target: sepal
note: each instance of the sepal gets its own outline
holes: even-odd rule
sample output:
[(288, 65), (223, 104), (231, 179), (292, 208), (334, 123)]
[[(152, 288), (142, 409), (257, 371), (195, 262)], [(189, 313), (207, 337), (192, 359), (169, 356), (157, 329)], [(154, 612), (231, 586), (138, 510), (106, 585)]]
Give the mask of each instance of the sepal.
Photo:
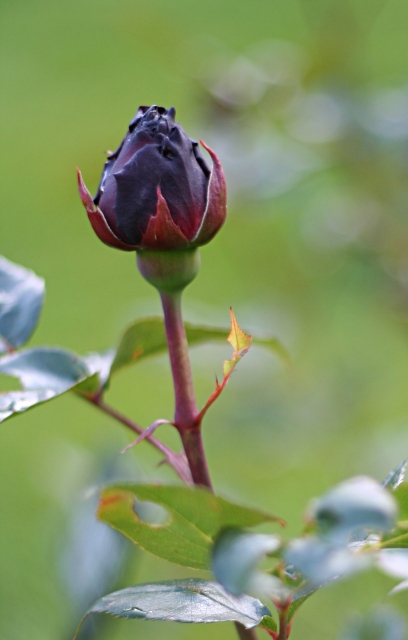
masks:
[(209, 242), (214, 236), (225, 222), (227, 212), (226, 197), (227, 193), (225, 177), (220, 160), (213, 150), (206, 145), (201, 139), (200, 143), (212, 158), (213, 164), (208, 186), (206, 207), (200, 227), (196, 235), (190, 242), (195, 246), (200, 246)]
[(109, 226), (105, 217), (100, 209), (94, 203), (92, 197), (83, 180), (80, 170), (77, 167), (78, 188), (81, 200), (87, 212), (89, 220), (95, 233), (102, 242), (111, 247), (127, 251), (135, 251), (137, 246), (128, 244), (119, 239)]
[(168, 206), (159, 186), (157, 188), (157, 196), (156, 215), (150, 217), (147, 228), (142, 237), (140, 248), (150, 250), (166, 251), (171, 250), (175, 251), (188, 248), (189, 242), (187, 238), (173, 220)]

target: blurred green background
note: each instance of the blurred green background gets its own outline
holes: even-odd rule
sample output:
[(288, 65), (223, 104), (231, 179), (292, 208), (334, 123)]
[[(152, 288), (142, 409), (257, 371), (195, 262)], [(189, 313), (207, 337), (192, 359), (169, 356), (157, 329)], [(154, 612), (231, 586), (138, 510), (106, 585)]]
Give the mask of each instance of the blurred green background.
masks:
[[(185, 295), (186, 319), (228, 325), (230, 304), (245, 330), (279, 337), (293, 355), (294, 365), (289, 371), (273, 356), (253, 347), (206, 419), (204, 437), (215, 487), (227, 496), (264, 507), (288, 519), (288, 535), (299, 532), (307, 501), (349, 475), (365, 473), (381, 479), (408, 454), (408, 6), (405, 0), (267, 0), (191, 1), (69, 0), (0, 0), (1, 100), (1, 184), (0, 253), (46, 278), (47, 297), (41, 323), (30, 343), (60, 345), (82, 353), (115, 345), (123, 328), (136, 317), (160, 312), (156, 294), (135, 271), (134, 256), (104, 247), (92, 232), (76, 191), (75, 166), (80, 166), (89, 189), (96, 190), (107, 149), (116, 148), (139, 104), (176, 105), (178, 119), (192, 137), (202, 138), (217, 151), (225, 167), (230, 193), (228, 222), (212, 244), (202, 249), (202, 270)], [(90, 596), (80, 590), (93, 577), (103, 591), (104, 583), (97, 570), (115, 554), (92, 543), (93, 521), (89, 488), (108, 475), (171, 482), (171, 470), (156, 466), (161, 459), (144, 443), (120, 457), (119, 452), (131, 439), (123, 429), (70, 394), (4, 423), (0, 431), (0, 639), (4, 640), (69, 640)], [(346, 619), (383, 597), (393, 582), (372, 572), (320, 591), (300, 610), (291, 638), (336, 639)], [(120, 373), (108, 394), (109, 402), (146, 426), (159, 417), (172, 417), (173, 403), (168, 362), (165, 356)], [(235, 638), (233, 625), (197, 626), (108, 620), (90, 637), (123, 640), (134, 638)], [(125, 548), (126, 568), (114, 585), (185, 576), (189, 573), (132, 549)], [(211, 391), (229, 347), (207, 346), (193, 349), (192, 357), (200, 405)], [(176, 447), (177, 437), (163, 426), (162, 437)], [(408, 604), (406, 592), (392, 602), (403, 611)]]

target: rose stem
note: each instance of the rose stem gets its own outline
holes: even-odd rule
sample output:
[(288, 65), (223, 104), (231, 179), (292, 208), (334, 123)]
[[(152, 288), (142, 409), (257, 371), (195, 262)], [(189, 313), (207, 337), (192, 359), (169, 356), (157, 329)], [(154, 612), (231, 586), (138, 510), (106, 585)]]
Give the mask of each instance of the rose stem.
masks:
[(212, 488), (202, 441), (201, 428), (201, 423), (197, 421), (198, 411), (195, 396), (187, 340), (182, 316), (181, 305), (182, 291), (170, 292), (160, 292), (164, 315), (165, 326), (175, 393), (175, 411), (174, 422), (179, 432), (190, 468), (194, 484)]
[(246, 629), (245, 626), (237, 622), (236, 621), (235, 626), (240, 640), (257, 640), (258, 637), (256, 633), (255, 629)]
[[(201, 431), (201, 422), (196, 420), (199, 413), (196, 402), (187, 338), (182, 317), (182, 291), (170, 292), (160, 292), (163, 310), (166, 333), (175, 394), (175, 414), (174, 423), (179, 432), (191, 472), (194, 484), (206, 487), (213, 491), (204, 450)], [(235, 623), (240, 640), (257, 640), (256, 630), (249, 630), (239, 623)]]
[(287, 606), (280, 608), (279, 617), (279, 633), (278, 640), (287, 640), (288, 634), (288, 606)]

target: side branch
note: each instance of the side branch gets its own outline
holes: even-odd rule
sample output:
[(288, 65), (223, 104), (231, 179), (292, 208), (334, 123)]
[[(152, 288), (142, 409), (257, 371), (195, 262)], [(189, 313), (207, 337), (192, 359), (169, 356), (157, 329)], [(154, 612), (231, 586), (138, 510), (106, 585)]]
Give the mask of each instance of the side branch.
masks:
[[(191, 474), (183, 453), (178, 454), (151, 435), (146, 435), (144, 439), (147, 441), (164, 455), (167, 462), (174, 470), (185, 484), (192, 484), (192, 479)], [(82, 396), (102, 411), (136, 433), (143, 436), (146, 430), (107, 404), (99, 397)]]

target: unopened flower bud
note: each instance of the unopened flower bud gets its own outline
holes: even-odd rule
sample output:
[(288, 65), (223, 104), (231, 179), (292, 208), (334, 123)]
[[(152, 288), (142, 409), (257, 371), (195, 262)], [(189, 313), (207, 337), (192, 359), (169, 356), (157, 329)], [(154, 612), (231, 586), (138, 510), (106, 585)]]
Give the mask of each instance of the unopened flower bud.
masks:
[(223, 224), (226, 216), (226, 184), (221, 164), (214, 152), (201, 142), (212, 158), (213, 164), (211, 171), (200, 153), (198, 144), (189, 138), (179, 124), (175, 123), (175, 108), (167, 109), (153, 105), (149, 107), (140, 107), (135, 117), (130, 124), (126, 135), (118, 149), (108, 155), (97, 194), (93, 200), (78, 169), (78, 182), (80, 195), (93, 228), (100, 239), (107, 245), (124, 250), (173, 251), (194, 248), (209, 242)]

